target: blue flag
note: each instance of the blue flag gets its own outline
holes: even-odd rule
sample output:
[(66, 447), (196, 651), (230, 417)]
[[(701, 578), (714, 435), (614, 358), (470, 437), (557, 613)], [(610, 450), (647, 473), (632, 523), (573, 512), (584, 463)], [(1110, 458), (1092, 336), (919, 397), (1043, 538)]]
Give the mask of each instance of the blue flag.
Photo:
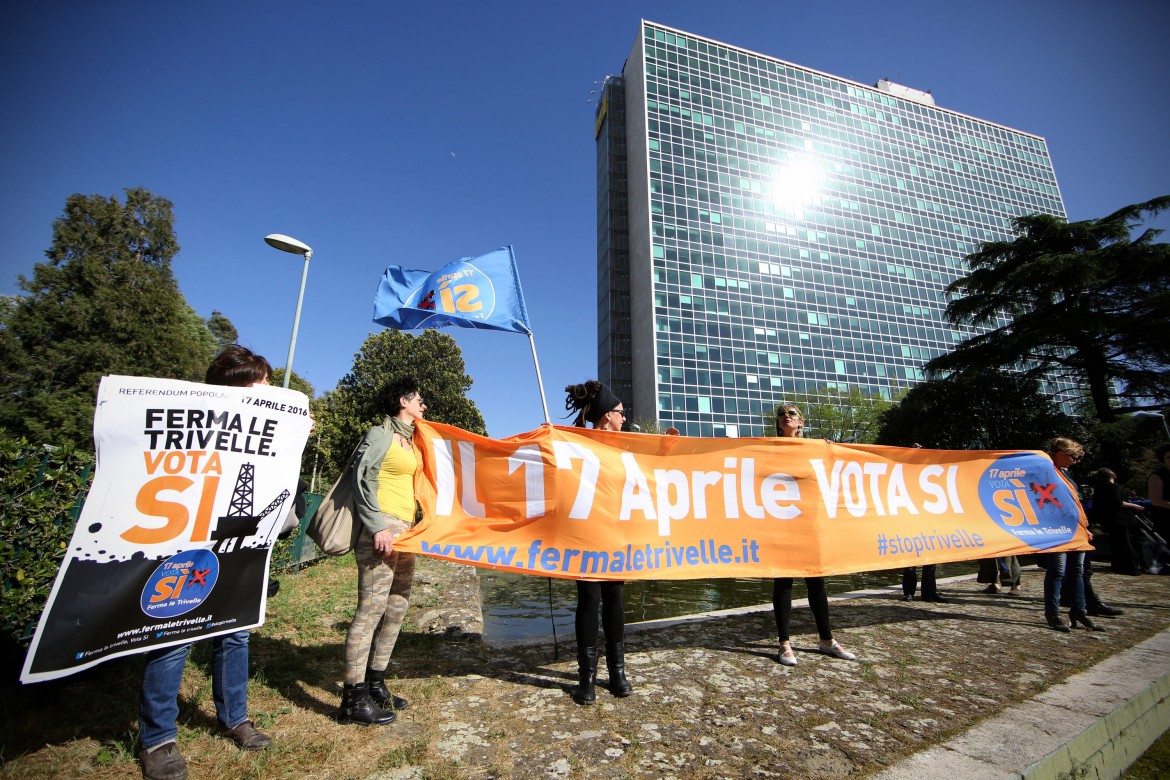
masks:
[(454, 326), (508, 331), (531, 334), (522, 290), (516, 269), (512, 248), (507, 246), (477, 258), (461, 258), (433, 272), (389, 266), (383, 274), (375, 300), (374, 323), (400, 330)]

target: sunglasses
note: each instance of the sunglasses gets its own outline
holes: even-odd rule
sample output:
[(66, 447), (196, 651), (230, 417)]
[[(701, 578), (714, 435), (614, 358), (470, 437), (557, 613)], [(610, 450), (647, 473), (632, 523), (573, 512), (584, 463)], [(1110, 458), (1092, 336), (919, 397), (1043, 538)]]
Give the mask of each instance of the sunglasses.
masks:
[(610, 410), (610, 413), (615, 413), (620, 414), (623, 418), (627, 418), (627, 412), (624, 410), (618, 409)]
[(799, 411), (790, 409), (782, 411), (783, 417), (789, 418), (800, 419), (801, 415)]

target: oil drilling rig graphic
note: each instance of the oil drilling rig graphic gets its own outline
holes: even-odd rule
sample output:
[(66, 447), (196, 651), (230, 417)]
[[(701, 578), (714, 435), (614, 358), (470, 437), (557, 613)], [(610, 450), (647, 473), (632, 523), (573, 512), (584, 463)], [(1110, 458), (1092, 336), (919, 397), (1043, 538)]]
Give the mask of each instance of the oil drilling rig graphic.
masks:
[(292, 494), (286, 489), (281, 493), (258, 515), (253, 514), (254, 478), (254, 464), (245, 462), (242, 466), (235, 485), (230, 505), (227, 514), (219, 518), (215, 529), (211, 535), (211, 539), (220, 542), (212, 549), (222, 554), (231, 551), (246, 537), (256, 535), (260, 522), (284, 503)]

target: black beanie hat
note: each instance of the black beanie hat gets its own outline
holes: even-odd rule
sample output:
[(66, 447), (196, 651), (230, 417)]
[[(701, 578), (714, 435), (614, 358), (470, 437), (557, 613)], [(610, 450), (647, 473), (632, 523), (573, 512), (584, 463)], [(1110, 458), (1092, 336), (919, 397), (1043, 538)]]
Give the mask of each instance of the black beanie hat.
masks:
[(586, 420), (595, 425), (607, 413), (615, 408), (623, 402), (603, 383), (599, 383), (600, 387), (596, 397), (590, 404), (585, 414)]

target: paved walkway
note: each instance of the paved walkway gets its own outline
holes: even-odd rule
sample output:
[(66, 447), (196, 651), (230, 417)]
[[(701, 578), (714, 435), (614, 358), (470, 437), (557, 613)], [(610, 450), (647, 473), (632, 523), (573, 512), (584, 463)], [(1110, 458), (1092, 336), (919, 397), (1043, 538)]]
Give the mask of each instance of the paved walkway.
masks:
[(925, 777), (976, 778), (1117, 778), (1170, 728), (1170, 630), (1104, 661), (1029, 700), (983, 722), (943, 744), (928, 749), (875, 776), (876, 780), (918, 780)]
[[(980, 654), (1002, 655), (1002, 646), (1012, 645), (1024, 664), (1003, 678), (1009, 693), (1019, 682), (1018, 696), (993, 702), (978, 694), (967, 697), (966, 706), (998, 713), (896, 762), (888, 769), (871, 772), (847, 756), (863, 756), (867, 742), (880, 742), (879, 731), (866, 728), (865, 717), (843, 717), (838, 701), (825, 703), (833, 719), (811, 727), (854, 745), (846, 750), (826, 739), (806, 763), (792, 765), (797, 777), (841, 777), (861, 774), (882, 780), (919, 780), (923, 778), (1116, 778), (1170, 727), (1170, 629), (1163, 630), (1030, 697), (1031, 687), (1048, 675), (1033, 664), (1071, 644), (1097, 645), (1098, 651), (1120, 641), (1135, 622), (1166, 620), (1170, 577), (1127, 578), (1098, 573), (1094, 578), (1128, 614), (1114, 620), (1097, 619), (1107, 632), (1060, 635), (1041, 626), (1038, 598), (1044, 572), (1034, 569), (1024, 571), (1028, 596), (1021, 598), (985, 595), (970, 575), (940, 580), (940, 589), (953, 601), (940, 605), (900, 602), (900, 587), (861, 591), (833, 596), (837, 638), (860, 655), (862, 667), (900, 663), (872, 645), (858, 642), (847, 605), (871, 608), (879, 603), (891, 622), (906, 623), (906, 618), (938, 622), (940, 631), (922, 631), (921, 640), (944, 646), (954, 664), (982, 665)], [(661, 638), (679, 630), (707, 625), (709, 634), (723, 633), (719, 625), (770, 614), (770, 606), (764, 605), (628, 625), (627, 644), (640, 646), (639, 635)], [(927, 693), (916, 702), (922, 736), (946, 722), (950, 707)], [(818, 676), (835, 665), (838, 673), (855, 667), (819, 657), (807, 661), (802, 653), (801, 664), (819, 663)], [(877, 706), (871, 715), (893, 713), (899, 707)], [(997, 618), (996, 611), (1005, 611), (1022, 620)], [(756, 764), (753, 774), (771, 774)], [(544, 643), (545, 639), (509, 645)], [(937, 669), (945, 681), (949, 670)], [(996, 639), (980, 636), (990, 631)]]

